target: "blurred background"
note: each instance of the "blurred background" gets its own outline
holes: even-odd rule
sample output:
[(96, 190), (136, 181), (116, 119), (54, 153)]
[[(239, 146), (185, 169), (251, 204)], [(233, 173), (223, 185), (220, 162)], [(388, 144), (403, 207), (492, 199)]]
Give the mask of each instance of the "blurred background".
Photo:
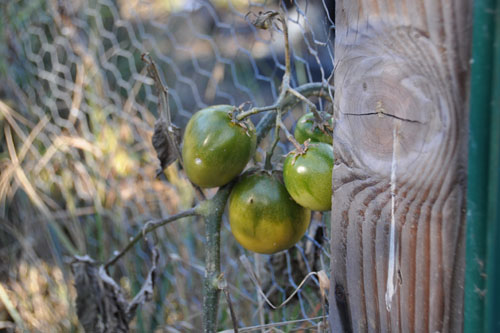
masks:
[[(258, 30), (249, 23), (253, 16), (246, 13), (281, 9), (287, 17), (292, 51), (292, 87), (311, 82), (327, 82), (333, 68), (334, 0), (245, 1), (241, 0), (10, 0), (0, 4), (0, 237), (0, 331), (15, 329), (46, 332), (81, 331), (74, 304), (76, 293), (69, 263), (74, 255), (88, 255), (99, 261), (106, 261), (151, 219), (165, 217), (191, 207), (200, 199), (176, 164), (171, 165), (160, 178), (155, 176), (159, 163), (151, 143), (158, 102), (153, 82), (148, 76), (140, 55), (147, 52), (158, 65), (164, 82), (169, 89), (173, 121), (182, 128), (194, 112), (209, 105), (250, 103), (254, 106), (270, 105), (277, 97), (284, 69), (283, 32)], [(328, 214), (315, 213), (307, 235), (292, 249), (272, 256), (251, 254), (236, 244), (225, 219), (222, 234), (222, 269), (227, 280), (239, 327), (259, 327), (249, 330), (294, 331), (315, 329), (322, 324), (324, 312), (317, 278), (313, 277), (302, 286), (294, 299), (280, 310), (271, 310), (262, 300), (239, 258), (243, 255), (250, 261), (262, 288), (272, 302), (277, 306), (290, 295), (310, 271), (329, 271)], [(159, 274), (153, 301), (141, 306), (131, 325), (133, 332), (195, 332), (200, 330), (202, 315), (202, 282), (204, 271), (204, 225), (200, 218), (188, 218), (158, 229), (149, 238), (160, 250)], [(151, 264), (147, 244), (141, 242), (111, 269), (112, 276), (131, 298), (138, 292)], [(221, 298), (219, 314), (219, 330), (232, 329), (227, 302)], [(284, 120), (291, 130), (296, 119), (307, 110), (299, 104)], [(282, 137), (278, 153), (285, 154), (289, 148)], [(261, 146), (260, 155), (273, 138), (271, 133)], [(317, 106), (329, 111), (320, 99)]]

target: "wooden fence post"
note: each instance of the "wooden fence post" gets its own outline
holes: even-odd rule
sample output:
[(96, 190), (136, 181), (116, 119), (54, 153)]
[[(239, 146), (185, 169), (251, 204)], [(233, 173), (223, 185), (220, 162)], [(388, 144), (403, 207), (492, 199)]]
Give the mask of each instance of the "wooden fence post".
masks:
[(331, 255), (330, 323), (333, 332), (461, 332), (463, 326), (466, 172), (467, 161), (468, 101), (471, 36), (472, 0), (336, 0), (336, 7), (334, 137), (335, 166), (333, 173), (333, 200), (331, 224)]

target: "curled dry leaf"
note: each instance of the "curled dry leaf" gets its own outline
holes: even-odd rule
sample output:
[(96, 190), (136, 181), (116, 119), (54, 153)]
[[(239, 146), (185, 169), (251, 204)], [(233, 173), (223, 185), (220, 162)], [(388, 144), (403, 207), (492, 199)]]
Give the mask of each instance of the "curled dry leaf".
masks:
[(129, 332), (126, 311), (127, 303), (118, 285), (108, 276), (104, 270), (99, 269), (96, 262), (88, 256), (83, 257), (76, 257), (72, 264), (72, 268), (75, 279), (75, 285), (77, 292), (76, 305), (78, 318), (83, 327), (86, 332)]
[(169, 105), (168, 94), (168, 89), (163, 83), (157, 66), (148, 54), (143, 54), (142, 59), (147, 65), (148, 72), (150, 76), (154, 81), (156, 89), (158, 93), (158, 108), (160, 115), (155, 124), (154, 133), (152, 139), (152, 143), (155, 150), (160, 161), (160, 170), (158, 171), (158, 175), (167, 167), (176, 160), (181, 158), (180, 150), (179, 148), (181, 140), (181, 129), (172, 123)]
[(152, 266), (149, 271), (148, 275), (139, 292), (130, 303), (127, 308), (127, 316), (129, 321), (131, 321), (135, 315), (137, 309), (139, 305), (152, 300), (154, 287), (159, 254), (156, 248), (153, 248), (152, 259)]
[(75, 285), (77, 292), (76, 306), (79, 320), (86, 332), (94, 332), (98, 333), (105, 332), (129, 332), (129, 323), (132, 320), (139, 305), (151, 300), (159, 255), (156, 249), (153, 249), (153, 264), (143, 285), (139, 292), (130, 303), (128, 303), (121, 288), (107, 273), (103, 266), (98, 264), (88, 256), (76, 257), (71, 265), (73, 273), (75, 277)]
[(272, 27), (273, 21), (279, 14), (277, 11), (267, 11), (265, 12), (260, 12), (257, 14), (250, 12), (247, 14), (247, 18), (252, 13), (254, 17), (255, 15), (255, 19), (252, 23), (256, 28), (266, 30)]
[(161, 116), (155, 123), (154, 133), (152, 139), (152, 144), (155, 149), (157, 156), (160, 161), (160, 169), (158, 173), (160, 173), (167, 167), (176, 160), (179, 156), (178, 152), (178, 148), (180, 144), (181, 138), (181, 130), (176, 126), (172, 124), (168, 126), (164, 119)]

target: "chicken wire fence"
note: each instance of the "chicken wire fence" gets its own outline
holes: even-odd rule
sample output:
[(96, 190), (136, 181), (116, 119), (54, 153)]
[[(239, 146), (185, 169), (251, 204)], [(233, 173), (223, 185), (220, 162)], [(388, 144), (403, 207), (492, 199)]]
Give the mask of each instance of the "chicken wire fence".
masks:
[[(209, 105), (224, 104), (238, 105), (247, 102), (254, 106), (270, 105), (277, 97), (285, 65), (282, 32), (257, 30), (250, 22), (248, 14), (281, 9), (288, 20), (292, 57), (292, 88), (310, 82), (327, 82), (333, 70), (333, 1), (141, 0), (75, 0), (71, 1), (19, 0), (2, 4), (2, 49), (0, 95), (1, 173), (0, 186), (0, 261), (0, 298), (0, 329), (17, 326), (44, 331), (76, 329), (75, 293), (68, 264), (73, 254), (86, 254), (103, 262), (123, 246), (149, 219), (165, 217), (191, 207), (198, 198), (177, 165), (170, 166), (159, 178), (156, 173), (159, 165), (151, 141), (158, 98), (140, 55), (147, 52), (157, 64), (168, 89), (173, 122), (182, 128), (194, 112)], [(222, 265), (240, 328), (256, 326), (260, 329), (291, 331), (319, 327), (324, 313), (318, 279), (313, 276), (298, 288), (308, 273), (329, 269), (328, 214), (315, 213), (306, 236), (290, 250), (273, 255), (254, 255), (236, 244), (225, 219), (221, 235)], [(131, 327), (138, 331), (196, 331), (201, 327), (204, 266), (204, 226), (202, 220), (194, 217), (175, 222), (157, 230), (148, 240), (160, 249), (160, 269), (153, 300), (141, 307)], [(141, 242), (115, 265), (111, 275), (131, 296), (138, 292), (151, 263), (147, 242)], [(279, 305), (298, 287), (297, 295), (281, 309), (273, 310), (265, 304), (241, 259), (249, 260), (261, 288), (272, 303)], [(218, 329), (232, 329), (227, 303), (221, 298)], [(298, 104), (283, 121), (291, 128), (307, 106)], [(283, 137), (279, 146), (281, 156), (290, 149)], [(263, 145), (271, 144), (271, 132)], [(321, 109), (330, 108), (318, 100)]]

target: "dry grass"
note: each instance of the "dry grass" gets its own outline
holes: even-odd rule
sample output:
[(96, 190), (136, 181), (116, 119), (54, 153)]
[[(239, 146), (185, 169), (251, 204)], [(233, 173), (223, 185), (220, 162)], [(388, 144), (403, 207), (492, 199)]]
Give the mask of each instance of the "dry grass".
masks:
[[(0, 303), (0, 320), (5, 322), (11, 319), (22, 329), (30, 331), (53, 332), (79, 327), (73, 304), (76, 293), (69, 277), (64, 277), (63, 272), (58, 266), (52, 266), (45, 262), (40, 261), (36, 262), (21, 261), (16, 265), (15, 270), (11, 271), (7, 280), (0, 285), (4, 309)], [(12, 303), (10, 308), (5, 307), (5, 303)]]
[[(169, 183), (155, 178), (157, 163), (150, 143), (151, 131), (142, 129), (152, 127), (143, 123), (140, 130), (125, 122), (115, 122), (101, 121), (101, 130), (97, 135), (89, 137), (76, 133), (58, 132), (46, 117), (35, 123), (25, 118), (18, 112), (0, 100), (1, 132), (6, 152), (1, 159), (2, 171), (0, 177), (0, 205), (3, 211), (0, 235), (0, 255), (2, 259), (2, 288), (6, 301), (12, 304), (11, 311), (1, 311), (0, 322), (14, 321), (26, 329), (45, 332), (54, 331), (66, 331), (77, 328), (76, 312), (72, 304), (75, 296), (71, 274), (67, 265), (71, 255), (91, 253), (95, 257), (102, 260), (111, 256), (111, 252), (122, 247), (128, 238), (126, 233), (131, 233), (148, 218), (169, 215), (192, 205), (195, 192), (190, 188), (186, 179), (180, 176), (175, 165), (166, 171)], [(130, 285), (137, 284), (146, 267), (147, 258), (129, 258), (120, 266), (123, 271), (117, 275), (136, 274), (131, 277), (120, 277), (132, 296), (135, 291)], [(172, 236), (172, 244), (183, 250), (182, 239)], [(132, 131), (136, 132), (137, 137), (132, 136)], [(186, 231), (175, 227), (181, 233)]]

